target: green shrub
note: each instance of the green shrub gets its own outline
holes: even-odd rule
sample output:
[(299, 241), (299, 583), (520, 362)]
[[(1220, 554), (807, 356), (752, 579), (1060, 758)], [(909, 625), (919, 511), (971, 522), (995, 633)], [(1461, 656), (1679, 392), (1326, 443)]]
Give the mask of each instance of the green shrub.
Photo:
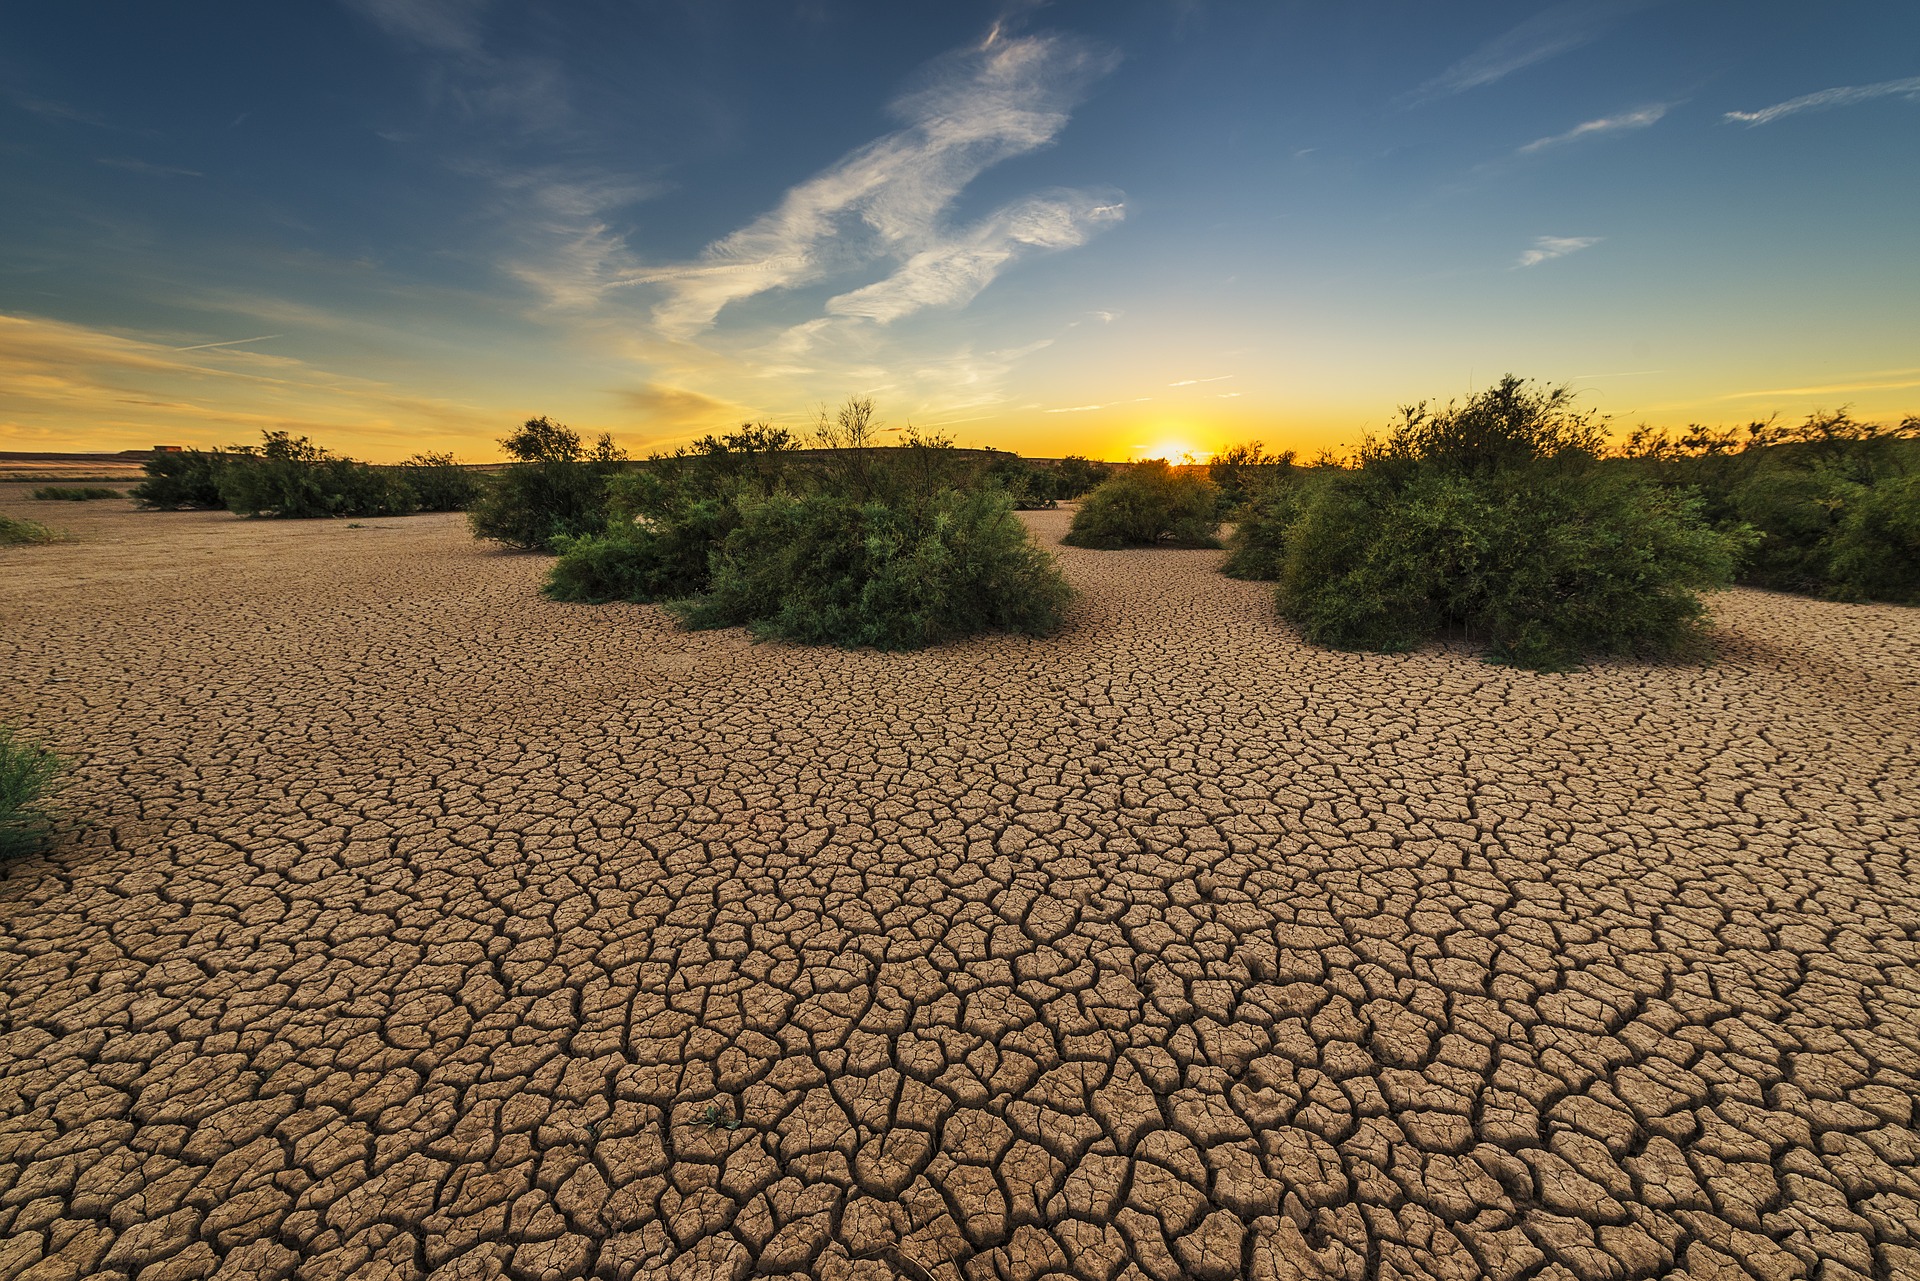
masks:
[(0, 859), (33, 852), (43, 844), (53, 829), (55, 815), (45, 802), (64, 763), (44, 747), (26, 740), (12, 727), (0, 723)]
[(228, 451), (214, 478), (224, 505), (235, 514), (293, 519), (405, 515), (417, 509), (418, 501), (410, 488), (392, 471), (332, 454), (304, 437), (294, 437), (285, 432), (267, 431), (259, 448)]
[(674, 607), (689, 627), (748, 626), (756, 636), (888, 650), (912, 649), (982, 632), (1011, 631), (1041, 636), (1057, 628), (1071, 592), (1049, 556), (1034, 545), (1004, 494), (987, 489), (965, 494), (948, 490), (881, 503), (828, 492), (741, 499), (739, 524), (714, 551), (708, 593)]
[(62, 540), (60, 535), (40, 522), (0, 514), (0, 545), (46, 544)]
[(1282, 507), (1248, 559), (1279, 557), (1279, 609), (1314, 642), (1355, 649), (1400, 650), (1458, 627), (1486, 642), (1493, 660), (1544, 670), (1565, 668), (1594, 653), (1667, 653), (1688, 647), (1700, 634), (1706, 612), (1698, 592), (1727, 584), (1747, 535), (1744, 530), (1715, 531), (1701, 519), (1699, 498), (1598, 464), (1599, 432), (1594, 420), (1574, 409), (1567, 389), (1535, 389), (1510, 376), (1460, 406), (1407, 408), (1387, 440), (1362, 446), (1359, 469), (1315, 484), (1290, 521)]
[(1162, 459), (1139, 463), (1110, 478), (1088, 495), (1075, 513), (1064, 542), (1073, 546), (1107, 550), (1139, 546), (1218, 547), (1217, 497), (1211, 482), (1194, 470), (1176, 470)]
[(723, 436), (709, 435), (669, 456), (651, 458), (638, 469), (611, 477), (608, 482), (609, 519), (602, 533), (556, 540), (559, 556), (543, 589), (557, 600), (599, 603), (616, 600), (645, 602), (690, 596), (706, 590), (712, 550), (740, 523), (737, 501), (743, 496), (767, 497), (798, 475), (791, 462), (800, 445), (789, 431), (749, 422)]
[(398, 467), (398, 479), (413, 493), (418, 510), (426, 512), (446, 512), (465, 511), (476, 501), (483, 489), (482, 482), (473, 472), (457, 463), (451, 453), (423, 453), (412, 456)]
[(1042, 510), (1057, 506), (1059, 484), (1056, 470), (1031, 463), (1015, 455), (1005, 454), (996, 457), (982, 474), (981, 482), (993, 485), (1005, 493), (1015, 510)]
[(1292, 450), (1269, 455), (1261, 442), (1229, 447), (1211, 456), (1207, 464), (1208, 478), (1216, 489), (1218, 510), (1223, 519), (1236, 519), (1246, 505), (1277, 485), (1286, 484), (1291, 478), (1295, 455)]
[(37, 500), (50, 501), (88, 501), (102, 499), (116, 499), (124, 496), (121, 491), (110, 488), (90, 486), (84, 487), (71, 487), (43, 486), (32, 491), (32, 497)]
[(1269, 581), (1279, 578), (1286, 551), (1287, 532), (1298, 519), (1328, 472), (1288, 467), (1251, 485), (1238, 509), (1236, 523), (1227, 543), (1230, 552), (1220, 571), (1234, 578)]
[(1748, 424), (1743, 431), (1692, 426), (1676, 436), (1639, 427), (1622, 447), (1620, 465), (1670, 488), (1686, 488), (1700, 495), (1703, 513), (1715, 527), (1735, 532), (1750, 527), (1756, 535), (1739, 580), (1759, 587), (1853, 599), (1911, 600), (1904, 572), (1911, 556), (1901, 517), (1908, 478), (1920, 474), (1920, 420), (1910, 417), (1894, 427), (1859, 421), (1845, 409), (1811, 413), (1803, 423), (1784, 427), (1770, 420)]
[(1069, 455), (1062, 458), (1054, 469), (1054, 496), (1061, 500), (1077, 499), (1089, 493), (1112, 475), (1114, 468), (1103, 462), (1097, 462), (1078, 455)]
[(1697, 591), (1728, 584), (1738, 542), (1703, 525), (1691, 500), (1664, 494), (1625, 476), (1590, 470), (1521, 468), (1476, 476), (1444, 471), (1426, 472), (1396, 486), (1363, 474), (1323, 487), (1291, 529), (1280, 579), (1280, 608), (1313, 641), (1343, 648), (1399, 650), (1456, 627), (1485, 640), (1495, 660), (1542, 670), (1565, 669), (1591, 653), (1665, 653), (1684, 648), (1698, 636), (1706, 612)]
[(1849, 506), (1831, 541), (1830, 573), (1835, 594), (1854, 599), (1883, 601), (1920, 606), (1920, 472), (1885, 481), (1861, 492)]
[(167, 510), (221, 508), (226, 505), (218, 487), (218, 475), (228, 459), (230, 451), (220, 449), (206, 450), (189, 450), (153, 454), (143, 465), (147, 478), (131, 491), (131, 497), (142, 507)]
[(576, 432), (543, 416), (529, 421), (500, 443), (517, 462), (495, 478), (469, 510), (469, 522), (476, 536), (527, 550), (552, 551), (561, 539), (588, 537), (603, 531), (608, 517), (608, 482), (625, 461), (626, 455), (614, 446), (609, 435), (602, 434), (592, 451), (585, 448)]

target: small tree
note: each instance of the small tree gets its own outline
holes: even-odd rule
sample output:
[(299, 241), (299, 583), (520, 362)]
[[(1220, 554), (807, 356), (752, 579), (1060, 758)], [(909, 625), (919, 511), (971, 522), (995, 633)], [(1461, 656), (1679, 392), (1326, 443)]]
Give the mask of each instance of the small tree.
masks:
[(589, 451), (576, 432), (544, 416), (530, 420), (500, 443), (516, 463), (499, 476), (468, 514), (475, 535), (527, 550), (553, 551), (560, 539), (589, 536), (603, 529), (608, 515), (608, 483), (627, 458), (604, 433)]
[(1165, 460), (1148, 460), (1121, 471), (1090, 494), (1075, 513), (1064, 543), (1073, 546), (1106, 550), (1153, 545), (1197, 548), (1218, 547), (1217, 492), (1204, 475), (1192, 469), (1173, 469)]

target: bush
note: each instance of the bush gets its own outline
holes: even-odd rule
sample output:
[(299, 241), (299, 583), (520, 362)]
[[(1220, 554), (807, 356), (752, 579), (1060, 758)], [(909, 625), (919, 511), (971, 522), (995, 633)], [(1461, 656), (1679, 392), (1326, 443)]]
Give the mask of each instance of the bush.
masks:
[(737, 500), (744, 496), (768, 497), (788, 481), (798, 441), (788, 431), (750, 422), (723, 436), (709, 435), (669, 456), (651, 458), (638, 470), (611, 477), (608, 484), (609, 520), (603, 533), (556, 541), (560, 555), (543, 589), (555, 599), (593, 603), (617, 600), (643, 602), (691, 596), (707, 588), (712, 550), (739, 522)]
[(263, 432), (263, 444), (255, 449), (227, 451), (215, 475), (216, 488), (229, 510), (240, 515), (294, 519), (405, 515), (417, 509), (418, 499), (400, 477), (386, 469), (334, 455), (303, 437), (293, 437), (285, 432)]
[(1457, 626), (1487, 642), (1494, 660), (1544, 670), (1566, 668), (1590, 653), (1664, 653), (1687, 647), (1699, 634), (1706, 612), (1697, 592), (1727, 584), (1746, 535), (1710, 529), (1700, 517), (1700, 500), (1598, 465), (1598, 426), (1573, 409), (1566, 389), (1534, 390), (1511, 376), (1460, 406), (1408, 408), (1387, 441), (1364, 444), (1358, 469), (1318, 483), (1290, 522), (1265, 541), (1279, 547), (1279, 606), (1310, 640), (1343, 648), (1400, 651)]
[(1064, 543), (1072, 546), (1108, 550), (1137, 546), (1218, 547), (1217, 497), (1214, 488), (1204, 476), (1190, 470), (1176, 470), (1162, 459), (1139, 463), (1107, 480), (1089, 495), (1075, 513)]
[(1619, 465), (1668, 487), (1697, 491), (1709, 522), (1733, 533), (1749, 526), (1757, 535), (1739, 580), (1758, 587), (1852, 599), (1912, 600), (1905, 571), (1912, 554), (1901, 512), (1908, 500), (1910, 478), (1920, 474), (1920, 421), (1911, 417), (1893, 427), (1856, 420), (1844, 409), (1810, 414), (1803, 423), (1783, 427), (1770, 421), (1750, 423), (1743, 433), (1694, 425), (1675, 437), (1640, 427), (1626, 442)]
[(1016, 510), (1041, 510), (1053, 508), (1057, 505), (1058, 482), (1055, 470), (1033, 464), (1015, 455), (998, 455), (982, 474), (982, 483), (991, 484), (1004, 492)]
[(1240, 505), (1234, 529), (1227, 542), (1229, 554), (1220, 571), (1233, 578), (1268, 581), (1279, 579), (1286, 552), (1287, 532), (1300, 517), (1328, 471), (1285, 468), (1277, 475), (1263, 479)]
[(1706, 612), (1697, 592), (1729, 582), (1738, 544), (1701, 524), (1691, 500), (1672, 498), (1623, 476), (1594, 472), (1512, 469), (1478, 477), (1430, 471), (1397, 488), (1361, 474), (1322, 488), (1290, 531), (1278, 592), (1282, 610), (1313, 642), (1354, 649), (1401, 650), (1456, 626), (1485, 640), (1494, 659), (1540, 670), (1566, 669), (1587, 653), (1661, 653), (1683, 648), (1697, 636)]
[(32, 497), (37, 500), (50, 501), (88, 501), (102, 499), (116, 499), (124, 496), (121, 491), (109, 488), (89, 486), (76, 488), (52, 486), (43, 486), (32, 491)]
[(560, 540), (592, 536), (604, 530), (608, 516), (608, 482), (625, 461), (626, 455), (613, 445), (610, 435), (603, 434), (591, 451), (584, 448), (577, 433), (544, 417), (528, 420), (520, 430), (500, 442), (516, 463), (496, 478), (468, 512), (474, 535), (526, 550), (554, 551)]
[(451, 453), (418, 453), (398, 466), (399, 479), (413, 493), (418, 510), (426, 512), (446, 512), (465, 511), (476, 501), (483, 489), (482, 483), (474, 473), (456, 462)]
[(44, 747), (26, 740), (13, 728), (0, 723), (0, 859), (37, 851), (52, 831), (55, 816), (45, 802), (63, 763)]
[(223, 508), (226, 504), (218, 488), (218, 477), (231, 451), (217, 449), (204, 451), (190, 449), (174, 452), (153, 454), (143, 465), (148, 478), (131, 490), (131, 497), (142, 507), (167, 510)]
[(1849, 506), (1831, 541), (1830, 574), (1835, 594), (1848, 598), (1920, 606), (1920, 472), (1884, 482), (1864, 491)]
[(0, 545), (46, 544), (62, 540), (61, 536), (40, 522), (12, 517), (0, 513)]
[(888, 650), (913, 649), (991, 630), (1045, 635), (1058, 627), (1071, 592), (1048, 555), (1035, 546), (1004, 494), (988, 489), (967, 493), (945, 490), (930, 495), (879, 503), (828, 492), (745, 499), (739, 506), (740, 523), (715, 549), (708, 593), (674, 607), (690, 628), (748, 626), (756, 636)]
[(1063, 500), (1077, 499), (1087, 494), (1104, 482), (1113, 474), (1113, 468), (1106, 463), (1093, 461), (1079, 455), (1069, 455), (1062, 458), (1054, 469), (1055, 475), (1054, 493), (1056, 498)]
[(1247, 504), (1275, 486), (1287, 483), (1291, 476), (1295, 455), (1292, 450), (1269, 455), (1261, 442), (1237, 445), (1212, 455), (1207, 464), (1208, 477), (1216, 489), (1218, 509), (1223, 519), (1234, 519)]

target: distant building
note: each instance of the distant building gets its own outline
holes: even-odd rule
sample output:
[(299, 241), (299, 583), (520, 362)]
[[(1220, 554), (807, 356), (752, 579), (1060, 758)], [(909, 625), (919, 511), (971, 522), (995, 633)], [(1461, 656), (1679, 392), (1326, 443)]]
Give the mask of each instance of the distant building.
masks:
[(153, 446), (151, 452), (156, 453), (168, 453), (183, 452), (184, 447), (177, 445), (167, 445), (163, 444)]

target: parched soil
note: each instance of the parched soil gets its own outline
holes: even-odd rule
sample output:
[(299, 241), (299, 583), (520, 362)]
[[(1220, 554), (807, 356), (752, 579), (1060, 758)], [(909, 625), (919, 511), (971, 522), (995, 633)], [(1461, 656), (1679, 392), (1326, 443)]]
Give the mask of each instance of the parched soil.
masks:
[(1720, 599), (1721, 656), (1709, 666), (1614, 663), (1549, 677), (1483, 665), (1466, 645), (1384, 658), (1308, 648), (1274, 615), (1266, 588), (1217, 576), (1218, 552), (1060, 553), (1083, 598), (1059, 639), (997, 638), (911, 656), (753, 645), (740, 633), (681, 634), (653, 607), (556, 605), (536, 594), (544, 561), (475, 545), (458, 517), (282, 524), (78, 503), (58, 511), (5, 494), (0, 505), (75, 531), (76, 542), (0, 550), (0, 714), (48, 736), (77, 762), (67, 801), (80, 826), (48, 854), (0, 870), (0, 1277), (826, 1277), (889, 1278), (1920, 1277), (1920, 612), (1739, 592)]

